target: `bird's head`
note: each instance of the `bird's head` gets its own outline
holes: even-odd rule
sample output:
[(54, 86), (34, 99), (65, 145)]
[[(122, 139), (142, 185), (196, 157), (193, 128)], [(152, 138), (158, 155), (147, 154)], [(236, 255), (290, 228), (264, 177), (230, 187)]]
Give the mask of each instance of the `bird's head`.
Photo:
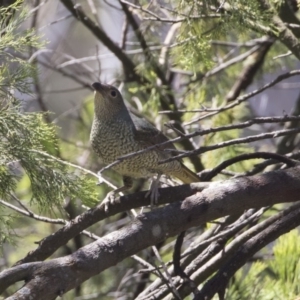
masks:
[(98, 82), (91, 84), (95, 91), (94, 98), (95, 110), (96, 116), (102, 119), (106, 119), (113, 118), (122, 113), (126, 113), (128, 112), (123, 100), (122, 96), (118, 89), (113, 86), (107, 84), (103, 84)]

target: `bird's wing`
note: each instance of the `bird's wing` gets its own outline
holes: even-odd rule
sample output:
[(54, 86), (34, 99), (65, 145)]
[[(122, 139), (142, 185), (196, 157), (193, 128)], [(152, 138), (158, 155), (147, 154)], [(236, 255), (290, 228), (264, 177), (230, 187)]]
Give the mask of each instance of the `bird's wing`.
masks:
[[(153, 125), (143, 118), (140, 118), (135, 115), (131, 113), (131, 117), (135, 127), (135, 139), (143, 144), (146, 148), (151, 146), (160, 144), (169, 140), (162, 132), (153, 126)], [(171, 156), (171, 154), (163, 150), (170, 149), (176, 149), (172, 142), (168, 144), (159, 146), (158, 145), (157, 149), (165, 152), (166, 156)]]
[[(150, 147), (151, 146), (160, 144), (169, 140), (165, 135), (146, 120), (138, 117), (131, 113), (131, 117), (135, 127), (134, 132), (135, 139), (139, 142), (142, 143), (144, 148)], [(180, 162), (181, 166), (180, 170), (177, 172), (174, 170), (171, 174), (184, 182), (184, 183), (188, 183), (197, 182), (201, 179), (193, 172), (184, 165), (181, 160), (177, 160)], [(176, 151), (172, 152), (173, 148), (175, 151), (176, 149), (172, 142), (168, 144), (155, 147), (155, 151), (160, 153), (160, 159), (166, 159), (176, 155)], [(172, 151), (165, 151), (169, 149)]]

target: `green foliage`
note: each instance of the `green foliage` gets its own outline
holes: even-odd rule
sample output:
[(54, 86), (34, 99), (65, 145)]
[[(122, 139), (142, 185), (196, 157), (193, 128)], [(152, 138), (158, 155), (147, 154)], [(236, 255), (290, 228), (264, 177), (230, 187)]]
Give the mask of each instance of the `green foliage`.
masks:
[(28, 16), (28, 13), (26, 9), (21, 8), (22, 1), (17, 1), (9, 7), (4, 7), (0, 8), (0, 13), (1, 17), (0, 22), (0, 30), (1, 34), (0, 47), (0, 59), (1, 63), (0, 74), (0, 92), (3, 95), (15, 89), (21, 92), (29, 92), (32, 77), (35, 76), (35, 70), (34, 66), (27, 62), (26, 58), (23, 51), (29, 47), (36, 48), (41, 46), (39, 39), (35, 34), (34, 31), (29, 29), (25, 30), (20, 29), (21, 24), (25, 21)]
[(1, 175), (0, 191), (3, 196), (14, 190), (16, 182), (21, 175), (13, 172), (9, 173), (9, 165), (15, 163), (19, 164), (30, 179), (32, 196), (32, 200), (39, 204), (41, 208), (45, 209), (56, 205), (60, 205), (65, 197), (70, 197), (71, 199), (80, 198), (84, 202), (97, 198), (93, 194), (94, 189), (89, 180), (84, 180), (70, 172), (62, 161), (44, 152), (50, 146), (57, 150), (57, 140), (54, 126), (43, 121), (43, 114), (39, 113), (21, 113), (20, 108), (11, 102), (6, 108), (0, 111), (0, 147), (2, 168)]
[[(32, 52), (42, 46), (39, 39), (32, 30), (21, 30), (20, 26), (29, 14), (21, 6), (22, 1), (18, 1), (10, 8), (0, 8), (0, 17), (7, 15), (0, 20), (1, 38), (0, 47), (0, 198), (10, 203), (12, 195), (16, 195), (23, 203), (30, 203), (33, 210), (37, 208), (44, 213), (62, 213), (61, 207), (65, 199), (78, 200), (90, 207), (98, 202), (98, 194), (104, 197), (109, 188), (101, 186), (100, 194), (96, 189), (95, 178), (88, 177), (93, 173), (68, 162), (75, 161), (96, 172), (101, 168), (89, 148), (89, 138), (88, 134), (93, 114), (93, 105), (91, 99), (87, 102), (74, 126), (70, 125), (71, 133), (68, 137), (58, 138), (59, 128), (44, 122), (45, 115), (40, 113), (24, 113), (21, 102), (14, 98), (20, 92), (30, 94), (30, 88), (37, 71), (25, 51)], [(174, 35), (165, 64), (161, 65), (158, 58), (164, 45), (165, 34), (175, 23), (141, 21), (140, 28), (155, 61), (165, 75), (170, 87), (163, 86), (159, 79), (152, 62), (142, 52), (134, 57), (130, 56), (136, 64), (136, 72), (146, 78), (147, 84), (125, 83), (129, 87), (127, 100), (131, 101), (134, 97), (143, 114), (154, 122), (164, 120), (157, 112), (162, 109), (186, 109), (190, 110), (199, 109), (202, 105), (212, 109), (221, 107), (225, 102), (226, 96), (240, 76), (246, 60), (235, 62), (213, 74), (209, 72), (252, 48), (251, 41), (269, 33), (272, 25), (271, 20), (273, 12), (266, 12), (260, 8), (260, 2), (243, 0), (213, 1), (176, 0), (164, 2), (169, 6), (162, 9), (156, 2), (140, 1), (140, 5), (149, 10), (156, 6), (153, 12), (164, 18), (186, 18)], [(274, 259), (257, 261), (237, 272), (227, 294), (227, 299), (294, 299), (299, 293), (299, 272), (300, 240), (298, 231), (293, 231), (280, 239), (274, 246)], [(103, 298), (109, 298), (108, 294), (125, 278), (124, 273), (128, 274), (134, 270), (132, 261), (128, 261), (123, 265), (119, 265), (83, 285), (84, 293), (99, 292), (99, 281)], [(245, 104), (184, 128), (191, 131), (239, 122), (251, 114)], [(250, 145), (237, 145), (208, 152), (202, 155), (201, 159), (207, 168), (212, 168), (224, 161), (239, 154), (252, 152)], [(15, 219), (0, 202), (0, 244), (10, 239), (14, 234), (12, 228), (30, 226), (35, 220)], [(201, 146), (210, 145), (241, 137), (243, 130), (231, 130), (193, 139)], [(285, 48), (277, 42), (270, 51), (264, 67), (267, 73), (287, 64), (285, 60), (272, 60), (273, 57), (286, 52)], [(123, 225), (124, 220), (118, 216), (102, 221), (103, 225), (96, 224), (92, 230), (101, 236)], [(30, 235), (30, 240), (26, 239), (26, 247), (19, 250), (23, 258), (25, 251), (30, 251), (32, 244), (57, 228), (43, 224), (41, 235), (33, 224), (38, 236)], [(235, 164), (227, 169), (236, 172), (242, 172), (251, 168), (256, 161), (252, 160)], [(167, 242), (162, 256), (165, 261), (170, 260), (174, 247)], [(202, 114), (191, 113), (178, 116), (177, 121), (188, 121)], [(116, 179), (114, 171), (108, 170), (106, 174), (112, 182)], [(135, 44), (126, 44), (126, 51), (138, 44), (133, 37)], [(175, 103), (168, 103), (170, 93), (174, 94)], [(128, 280), (127, 291), (133, 291), (132, 281)], [(75, 78), (80, 76), (77, 69), (71, 69)], [(144, 12), (134, 8), (134, 12), (143, 15)], [(125, 36), (130, 43), (132, 33)], [(262, 254), (272, 250), (270, 245)], [(113, 225), (112, 219), (118, 220), (117, 225)], [(214, 8), (222, 3), (218, 11)], [(200, 233), (195, 231), (194, 239)], [(147, 18), (153, 17), (145, 13)], [(28, 235), (28, 228), (24, 236)]]
[(12, 222), (13, 222), (15, 218), (14, 215), (10, 214), (2, 213), (0, 215), (0, 248), (2, 248), (4, 242), (14, 243), (14, 238), (13, 240), (14, 232), (12, 228), (13, 227)]
[[(1, 62), (0, 81), (1, 98), (0, 113), (0, 197), (9, 203), (13, 194), (20, 194), (21, 200), (30, 200), (31, 204), (37, 204), (40, 210), (45, 212), (61, 206), (66, 198), (73, 200), (79, 199), (87, 205), (94, 205), (97, 201), (97, 195), (95, 181), (88, 178), (82, 170), (75, 173), (68, 163), (52, 155), (59, 152), (56, 126), (44, 122), (44, 113), (27, 113), (22, 110), (21, 102), (12, 97), (13, 89), (28, 93), (31, 81), (36, 72), (27, 61), (16, 57), (22, 56), (21, 51), (29, 47), (38, 47), (38, 38), (30, 31), (15, 33), (17, 28), (27, 15), (26, 11), (20, 9), (20, 1), (15, 4), (8, 8), (0, 9), (0, 13), (14, 13), (7, 18), (3, 18), (0, 24), (4, 36), (0, 41), (0, 58)], [(0, 210), (0, 243), (7, 239), (11, 230), (11, 217), (1, 205)], [(19, 187), (22, 187), (22, 193), (20, 193)]]
[[(282, 299), (295, 299), (300, 293), (300, 263), (299, 259), (300, 255), (300, 236), (299, 231), (295, 229), (288, 234), (280, 237), (276, 243), (273, 249), (274, 255), (274, 259), (270, 261), (270, 269), (274, 275), (268, 278), (267, 284), (270, 288), (273, 292), (273, 296), (270, 291), (271, 297), (270, 295), (269, 299), (275, 299), (275, 297)], [(273, 289), (271, 289), (272, 285)]]
[[(272, 14), (261, 10), (259, 1), (248, 1), (240, 0), (238, 1), (226, 1), (220, 11), (221, 15), (216, 14), (212, 16), (213, 12), (210, 8), (210, 4), (202, 5), (191, 3), (188, 1), (181, 2), (178, 6), (172, 9), (178, 12), (179, 17), (185, 16), (186, 20), (180, 28), (180, 32), (177, 38), (178, 47), (173, 50), (175, 61), (175, 65), (184, 69), (202, 72), (212, 67), (216, 62), (215, 52), (212, 47), (211, 40), (217, 39), (221, 40), (230, 33), (232, 40), (240, 40), (243, 36), (249, 38), (249, 33), (253, 35), (253, 29), (259, 33), (265, 34), (270, 30), (267, 26)], [(215, 2), (212, 1), (211, 5), (214, 6)]]
[(184, 69), (185, 70), (193, 70), (194, 72), (199, 71), (204, 71), (208, 69), (213, 66), (213, 62), (211, 56), (211, 45), (209, 39), (207, 35), (203, 36), (202, 31), (201, 22), (193, 23), (191, 24), (184, 24), (180, 29), (181, 32), (178, 37), (178, 43), (182, 45), (178, 47), (173, 51), (176, 58), (175, 65)]
[(267, 267), (264, 262), (256, 262), (252, 264), (252, 265), (249, 271), (239, 270), (235, 276), (234, 281), (230, 286), (226, 299), (230, 300), (257, 299), (262, 299), (263, 294), (262, 290), (263, 286), (263, 282), (261, 279), (263, 274)]
[(275, 300), (285, 299), (290, 300), (295, 299), (300, 293), (300, 263), (299, 259), (300, 253), (300, 233), (296, 229), (280, 237), (273, 248), (274, 258), (267, 260), (259, 261), (252, 263), (250, 269), (244, 268), (237, 272), (230, 286), (226, 299), (235, 300), (251, 299), (260, 300)]

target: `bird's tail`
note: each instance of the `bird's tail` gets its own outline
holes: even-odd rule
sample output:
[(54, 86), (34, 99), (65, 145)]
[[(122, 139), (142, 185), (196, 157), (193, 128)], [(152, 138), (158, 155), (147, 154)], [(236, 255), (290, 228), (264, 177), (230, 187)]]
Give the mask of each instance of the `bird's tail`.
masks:
[(184, 183), (187, 184), (195, 182), (199, 182), (200, 180), (199, 176), (195, 173), (189, 169), (184, 165), (182, 163), (180, 170), (177, 172), (172, 173), (172, 176), (174, 176), (179, 179)]

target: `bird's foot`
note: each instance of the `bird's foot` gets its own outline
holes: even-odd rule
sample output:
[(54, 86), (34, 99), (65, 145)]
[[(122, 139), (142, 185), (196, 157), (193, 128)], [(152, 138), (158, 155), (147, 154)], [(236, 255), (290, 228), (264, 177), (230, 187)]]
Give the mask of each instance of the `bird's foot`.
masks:
[(103, 179), (100, 170), (98, 173), (97, 171), (98, 181), (97, 186), (101, 186), (99, 185), (103, 184), (104, 180)]
[(102, 202), (102, 205), (104, 205), (104, 211), (107, 212), (109, 211), (109, 206), (114, 204), (115, 203), (116, 195), (115, 191), (111, 191), (111, 193), (110, 191)]
[(155, 188), (150, 188), (150, 190), (146, 193), (145, 197), (148, 198), (150, 195), (150, 203), (151, 211), (153, 207), (158, 204), (158, 199), (160, 194), (159, 193), (157, 185)]
[(151, 182), (149, 191), (146, 194), (146, 198), (150, 196), (150, 206), (151, 210), (152, 210), (154, 206), (158, 204), (158, 199), (160, 195), (158, 190), (160, 185), (160, 181), (159, 180), (161, 176), (162, 175), (158, 175), (157, 178), (152, 180)]
[(102, 202), (103, 203), (105, 212), (108, 212), (109, 208), (109, 205), (113, 205), (115, 203), (116, 197), (117, 194), (125, 191), (131, 188), (132, 186), (132, 178), (125, 176), (123, 178), (124, 186), (121, 187), (116, 189), (113, 191), (109, 192), (105, 198)]

